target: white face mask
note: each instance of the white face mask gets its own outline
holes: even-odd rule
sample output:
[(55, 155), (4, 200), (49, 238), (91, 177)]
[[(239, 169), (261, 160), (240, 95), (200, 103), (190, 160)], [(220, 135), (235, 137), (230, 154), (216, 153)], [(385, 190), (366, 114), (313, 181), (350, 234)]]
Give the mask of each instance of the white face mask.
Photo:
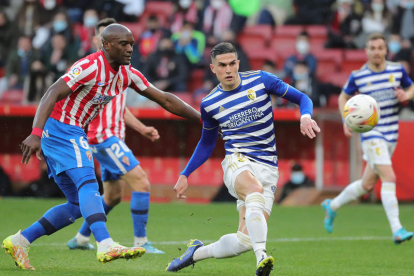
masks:
[(213, 0), (211, 1), (211, 5), (215, 10), (216, 8), (216, 10), (220, 8), (224, 5), (224, 1), (220, 0)]
[(47, 10), (51, 10), (55, 8), (56, 6), (56, 0), (45, 0), (44, 3), (44, 8)]
[(296, 43), (296, 50), (302, 55), (306, 55), (309, 51), (309, 43), (305, 41), (301, 40)]
[(189, 8), (192, 2), (192, 0), (179, 0), (179, 5), (184, 9), (185, 9)]
[(382, 12), (384, 9), (384, 5), (380, 3), (373, 3), (372, 2), (371, 7), (374, 12)]

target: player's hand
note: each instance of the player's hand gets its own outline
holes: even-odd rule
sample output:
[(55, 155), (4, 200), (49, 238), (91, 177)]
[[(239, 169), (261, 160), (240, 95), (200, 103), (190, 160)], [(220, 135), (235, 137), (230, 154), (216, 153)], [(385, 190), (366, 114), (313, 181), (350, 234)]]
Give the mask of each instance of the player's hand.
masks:
[(153, 142), (159, 139), (160, 137), (159, 133), (158, 132), (154, 127), (148, 126), (142, 131), (142, 135), (147, 138), (151, 140)]
[(178, 199), (186, 199), (186, 195), (185, 197), (183, 194), (186, 190), (188, 188), (188, 184), (187, 177), (183, 175), (180, 175), (180, 176), (175, 186), (174, 185), (174, 190), (176, 193)]
[(302, 117), (300, 121), (300, 127), (301, 133), (305, 136), (307, 136), (312, 139), (315, 137), (316, 137), (315, 131), (319, 133), (320, 131), (320, 129), (316, 122), (309, 117)]
[(27, 164), (30, 159), (32, 154), (35, 153), (38, 159), (41, 160), (41, 155), (40, 157), (41, 149), (41, 138), (38, 136), (34, 135), (30, 135), (24, 140), (20, 146), (21, 149), (23, 153), (22, 161), (20, 161), (24, 164)]
[(351, 129), (347, 126), (345, 122), (344, 121), (343, 126), (344, 133), (347, 138), (351, 138), (353, 135), (353, 133)]
[(409, 100), (407, 93), (402, 89), (400, 88), (396, 88), (396, 87), (394, 88), (396, 92), (395, 93), (396, 96), (399, 102), (404, 102)]

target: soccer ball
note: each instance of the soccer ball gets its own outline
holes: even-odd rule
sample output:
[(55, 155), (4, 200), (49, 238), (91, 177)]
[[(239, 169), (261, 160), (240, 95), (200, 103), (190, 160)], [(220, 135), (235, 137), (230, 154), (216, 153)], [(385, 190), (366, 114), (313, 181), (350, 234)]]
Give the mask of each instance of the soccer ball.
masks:
[(370, 96), (366, 95), (356, 95), (347, 101), (343, 111), (343, 117), (347, 126), (353, 131), (361, 133), (370, 131), (376, 126), (379, 120), (380, 116), (380, 109), (378, 104), (375, 99)]

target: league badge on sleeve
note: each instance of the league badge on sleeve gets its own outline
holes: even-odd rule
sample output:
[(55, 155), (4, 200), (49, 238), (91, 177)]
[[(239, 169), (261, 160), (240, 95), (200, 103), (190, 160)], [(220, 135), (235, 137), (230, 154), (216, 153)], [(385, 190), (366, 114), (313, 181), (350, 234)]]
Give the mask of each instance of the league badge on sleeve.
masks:
[(80, 67), (75, 67), (71, 69), (70, 68), (69, 75), (72, 78), (76, 78), (78, 76), (82, 73), (82, 68)]

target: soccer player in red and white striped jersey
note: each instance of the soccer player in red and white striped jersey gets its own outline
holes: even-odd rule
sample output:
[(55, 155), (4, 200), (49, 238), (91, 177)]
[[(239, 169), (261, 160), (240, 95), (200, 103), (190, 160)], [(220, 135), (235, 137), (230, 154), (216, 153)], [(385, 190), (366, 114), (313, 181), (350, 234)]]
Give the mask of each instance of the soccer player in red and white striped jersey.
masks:
[[(111, 100), (89, 125), (88, 132), (88, 138), (94, 158), (100, 163), (104, 192), (102, 199), (103, 206), (106, 214), (121, 201), (123, 188), (125, 183), (131, 187), (132, 191), (130, 206), (134, 229), (134, 246), (140, 246), (146, 249), (146, 253), (165, 253), (160, 250), (152, 246), (148, 241), (146, 233), (146, 227), (148, 220), (148, 216), (150, 189), (150, 184), (146, 175), (142, 168), (130, 149), (124, 144), (125, 136), (125, 124), (153, 141), (159, 138), (158, 132), (155, 128), (146, 126), (135, 117), (126, 106), (126, 91)], [(67, 245), (71, 249), (93, 249), (94, 247), (89, 242), (91, 232), (87, 223), (88, 222), (84, 222), (75, 237), (70, 240)], [(98, 50), (101, 48), (101, 33), (105, 27), (115, 22), (115, 20), (110, 18), (99, 21), (95, 28), (95, 37), (94, 42)], [(136, 74), (142, 76), (137, 70)]]
[(87, 139), (82, 127), (86, 126), (103, 108), (114, 97), (122, 93), (129, 87), (146, 97), (156, 102), (171, 113), (196, 121), (200, 121), (200, 113), (174, 95), (161, 91), (150, 85), (141, 74), (130, 66), (134, 40), (132, 33), (128, 28), (118, 24), (112, 24), (105, 28), (102, 34), (102, 51), (88, 56), (74, 64), (69, 71), (49, 88), (41, 100), (34, 119), (32, 133), (22, 142), (21, 147), (23, 154), (22, 162), (27, 164), (32, 154), (36, 153), (39, 158), (41, 150), (47, 163), (49, 176), (53, 178), (67, 198), (68, 202), (54, 207), (49, 210), (36, 222), (26, 229), (8, 237), (3, 242), (3, 246), (18, 266), (24, 269), (35, 269), (29, 264), (28, 252), (30, 244), (41, 236), (49, 235), (71, 224), (78, 218), (83, 216), (97, 241), (97, 260), (103, 263), (120, 258), (128, 259), (140, 257), (146, 251), (140, 247), (127, 248), (119, 245), (113, 241), (106, 227), (106, 217), (99, 194), (98, 185), (94, 171), (93, 159)]

